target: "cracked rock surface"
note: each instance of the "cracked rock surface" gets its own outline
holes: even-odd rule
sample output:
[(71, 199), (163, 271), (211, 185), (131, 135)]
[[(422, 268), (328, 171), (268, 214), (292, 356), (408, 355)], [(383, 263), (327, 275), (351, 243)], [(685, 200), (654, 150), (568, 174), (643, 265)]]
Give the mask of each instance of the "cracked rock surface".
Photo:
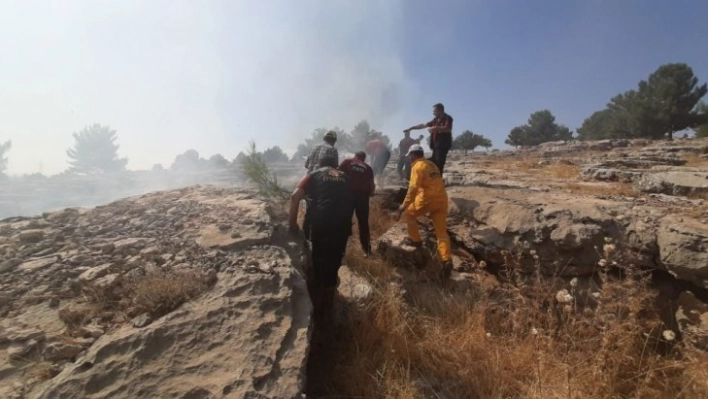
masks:
[[(312, 309), (302, 271), (303, 248), (278, 225), (277, 215), (264, 199), (242, 191), (210, 187), (194, 187), (126, 199), (92, 209), (68, 209), (32, 218), (11, 218), (0, 222), (0, 391), (2, 398), (123, 398), (148, 397), (201, 398), (239, 398), (244, 397), (293, 398), (303, 396), (305, 366), (308, 350)], [(202, 286), (183, 277), (192, 275)], [(190, 287), (199, 287), (180, 296)]]

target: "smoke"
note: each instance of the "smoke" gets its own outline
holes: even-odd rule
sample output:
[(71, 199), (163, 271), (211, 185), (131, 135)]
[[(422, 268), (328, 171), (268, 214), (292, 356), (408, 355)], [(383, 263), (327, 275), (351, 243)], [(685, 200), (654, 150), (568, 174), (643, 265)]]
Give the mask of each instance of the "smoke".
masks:
[(235, 2), (223, 1), (198, 2), (184, 1), (60, 2), (4, 2), (0, 18), (0, 140), (13, 140), (7, 173), (14, 174), (41, 172), (52, 175), (67, 168), (65, 150), (73, 144), (71, 134), (94, 122), (106, 124), (117, 130), (120, 156), (129, 158), (129, 169), (148, 169), (157, 162), (169, 166), (176, 155), (193, 148), (206, 157), (219, 153), (231, 160), (253, 138), (261, 149), (275, 145), (290, 151), (315, 128), (337, 126), (348, 129), (364, 117), (378, 130), (400, 129), (409, 118), (404, 118), (408, 102), (415, 99), (419, 90), (408, 76), (401, 57), (403, 1), (299, 1)]

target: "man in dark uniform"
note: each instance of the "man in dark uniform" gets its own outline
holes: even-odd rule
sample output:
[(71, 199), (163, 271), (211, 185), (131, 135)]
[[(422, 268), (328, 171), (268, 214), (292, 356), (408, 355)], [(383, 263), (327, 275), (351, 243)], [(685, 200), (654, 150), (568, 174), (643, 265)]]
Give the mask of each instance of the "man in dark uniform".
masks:
[(371, 256), (371, 249), (369, 223), (369, 199), (374, 195), (375, 189), (374, 177), (372, 168), (365, 163), (366, 159), (366, 153), (362, 151), (358, 151), (353, 158), (347, 159), (340, 164), (339, 169), (345, 173), (348, 179), (354, 204), (354, 212), (356, 215), (360, 241), (362, 248), (366, 256)]
[(453, 118), (445, 112), (444, 105), (440, 103), (433, 105), (434, 119), (429, 122), (410, 127), (404, 131), (404, 133), (413, 130), (427, 128), (431, 134), (429, 145), (433, 153), (430, 160), (437, 165), (442, 175), (446, 161), (447, 155), (452, 146), (452, 136)]
[[(327, 131), (323, 137), (323, 142), (312, 149), (305, 162), (305, 168), (310, 172), (318, 168), (322, 157), (334, 157), (337, 164), (339, 163), (339, 156), (338, 151), (334, 146), (337, 141), (337, 135), (335, 131)], [(309, 215), (308, 210), (311, 205), (311, 201), (309, 197), (304, 197), (306, 205), (305, 214), (305, 218), (303, 222), (303, 229), (306, 237), (309, 239), (310, 231)]]
[(320, 324), (327, 325), (331, 319), (332, 307), (338, 279), (338, 273), (346, 248), (348, 238), (351, 234), (353, 203), (349, 185), (345, 173), (337, 169), (337, 159), (331, 156), (324, 156), (319, 159), (319, 168), (312, 171), (300, 182), (291, 197), (289, 220), (290, 231), (294, 233), (298, 232), (297, 216), (301, 199), (308, 195), (312, 202), (309, 210), (310, 236), (312, 248), (313, 281), (311, 281), (311, 294), (316, 316)]

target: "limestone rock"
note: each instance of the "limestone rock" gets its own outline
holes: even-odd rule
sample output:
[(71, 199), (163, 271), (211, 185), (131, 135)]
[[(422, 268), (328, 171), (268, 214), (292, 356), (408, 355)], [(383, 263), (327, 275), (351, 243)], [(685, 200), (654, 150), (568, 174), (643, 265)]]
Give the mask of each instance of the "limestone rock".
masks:
[(47, 268), (55, 263), (56, 259), (53, 257), (45, 257), (47, 258), (31, 259), (25, 261), (19, 265), (18, 270), (27, 271), (36, 271)]
[(146, 326), (152, 322), (152, 318), (148, 313), (144, 313), (138, 316), (137, 316), (131, 320), (132, 325), (137, 328), (141, 328)]
[(20, 241), (27, 243), (36, 243), (42, 241), (44, 237), (44, 230), (33, 229), (35, 230), (26, 230), (21, 232), (18, 237)]
[(693, 219), (685, 219), (675, 216), (667, 216), (661, 220), (658, 231), (657, 242), (659, 250), (660, 260), (666, 269), (679, 279), (689, 281), (703, 288), (708, 288), (708, 226)]
[(79, 280), (89, 282), (96, 280), (98, 278), (104, 277), (108, 272), (111, 265), (109, 264), (105, 264), (90, 268), (84, 272), (79, 276)]
[(7, 329), (0, 333), (0, 343), (6, 342), (19, 343), (32, 340), (39, 341), (43, 341), (46, 336), (45, 331), (38, 328), (19, 329), (11, 327)]
[(422, 268), (430, 264), (432, 260), (430, 253), (425, 248), (417, 248), (403, 244), (404, 239), (408, 236), (406, 227), (402, 224), (398, 224), (390, 229), (377, 240), (377, 251), (391, 264), (399, 267)]
[(50, 361), (54, 361), (67, 360), (72, 359), (80, 353), (84, 348), (82, 345), (75, 344), (71, 343), (61, 342), (56, 342), (50, 344), (46, 346), (42, 354), (44, 359)]
[(303, 390), (303, 374), (308, 345), (311, 306), (304, 281), (299, 273), (292, 269), (285, 269), (275, 275), (252, 274), (243, 272), (220, 275), (216, 286), (198, 300), (187, 303), (178, 310), (141, 329), (125, 328), (100, 337), (90, 348), (87, 353), (49, 382), (36, 397), (43, 398), (74, 396), (91, 397), (119, 396), (128, 397), (156, 396), (163, 397), (256, 397), (289, 398), (300, 397)]
[(0, 263), (0, 273), (1, 273), (12, 270), (13, 269), (22, 263), (22, 260), (18, 258), (11, 258), (1, 262)]
[[(265, 200), (240, 190), (211, 187), (193, 187), (128, 198), (92, 209), (59, 211), (39, 217), (12, 218), (0, 222), (0, 343), (11, 358), (25, 362), (47, 361), (65, 365), (51, 380), (25, 379), (24, 368), (0, 360), (0, 396), (20, 389), (22, 397), (41, 398), (74, 397), (91, 398), (114, 397), (249, 397), (294, 398), (303, 396), (305, 366), (309, 349), (312, 308), (303, 275), (304, 249), (302, 243), (289, 236)], [(365, 296), (365, 287), (359, 283), (352, 285), (352, 293)], [(179, 275), (205, 279), (203, 285), (179, 279)], [(136, 328), (124, 315), (136, 316), (145, 312), (133, 322), (143, 328)], [(165, 275), (164, 281), (154, 277), (157, 272)]]
[(37, 349), (39, 343), (35, 340), (31, 339), (30, 340), (21, 342), (14, 342), (9, 345), (7, 351), (8, 357), (12, 360), (20, 360), (30, 355), (33, 350)]
[(636, 186), (640, 192), (651, 193), (659, 193), (682, 196), (693, 194), (701, 194), (708, 193), (708, 172), (700, 172), (669, 171), (663, 172), (649, 173), (645, 174), (637, 181)]

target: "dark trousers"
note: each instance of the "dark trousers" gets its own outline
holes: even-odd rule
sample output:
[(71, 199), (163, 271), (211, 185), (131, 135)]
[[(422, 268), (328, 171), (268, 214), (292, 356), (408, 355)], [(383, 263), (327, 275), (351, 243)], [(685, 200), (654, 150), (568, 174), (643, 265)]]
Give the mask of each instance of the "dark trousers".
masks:
[(452, 146), (452, 135), (449, 133), (445, 133), (443, 134), (437, 134), (437, 138), (433, 145), (433, 151), (432, 156), (428, 159), (437, 165), (442, 175), (446, 161), (447, 155)]
[(311, 231), (310, 214), (310, 210), (312, 203), (312, 202), (311, 198), (307, 197), (305, 197), (305, 212), (303, 222), (303, 233), (306, 239), (309, 240), (311, 239), (310, 235)]
[(356, 215), (360, 241), (363, 251), (367, 254), (371, 253), (370, 233), (369, 224), (369, 201), (370, 197), (368, 193), (354, 193), (354, 214)]
[(397, 171), (399, 175), (407, 180), (410, 180), (411, 169), (410, 158), (404, 155), (401, 155), (398, 162), (397, 167)]
[(324, 288), (336, 288), (338, 277), (338, 271), (342, 264), (342, 260), (344, 256), (349, 235), (346, 231), (348, 229), (343, 227), (340, 231), (333, 230), (325, 231), (312, 230), (312, 260), (314, 283), (315, 287)]

